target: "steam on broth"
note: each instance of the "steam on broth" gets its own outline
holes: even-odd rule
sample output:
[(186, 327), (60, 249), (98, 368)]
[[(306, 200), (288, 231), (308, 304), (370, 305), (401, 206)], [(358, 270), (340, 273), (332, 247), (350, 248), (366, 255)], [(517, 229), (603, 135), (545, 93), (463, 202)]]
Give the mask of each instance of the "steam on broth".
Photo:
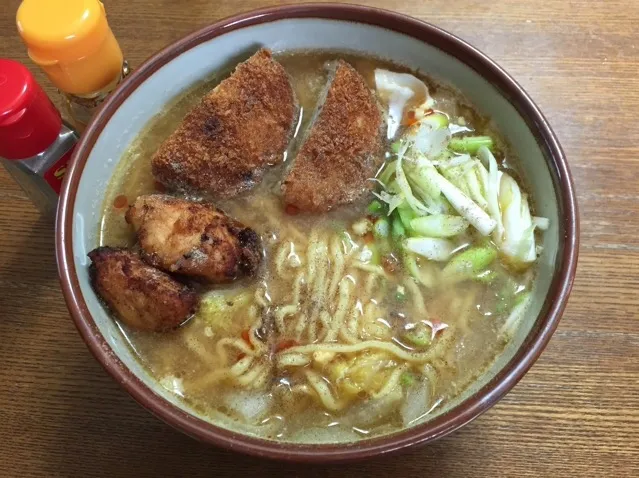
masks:
[[(407, 71), (378, 59), (334, 53), (292, 53), (276, 57), (289, 74), (301, 109), (300, 124), (285, 156), (293, 158), (310, 123), (328, 76), (325, 62), (341, 57), (355, 67), (392, 113), (399, 110), (395, 138), (387, 144), (386, 162), (377, 177), (380, 185), (358, 202), (320, 215), (304, 214), (283, 205), (278, 188), (288, 164), (270, 169), (257, 187), (238, 197), (213, 202), (226, 213), (254, 229), (262, 237), (264, 260), (258, 276), (226, 285), (198, 286), (203, 296), (196, 315), (176, 330), (166, 333), (139, 332), (120, 326), (137, 358), (163, 386), (218, 424), (263, 438), (301, 442), (349, 441), (390, 432), (422, 422), (456, 396), (488, 368), (505, 346), (528, 302), (535, 273), (534, 229), (545, 227), (543, 218), (531, 218), (526, 195), (519, 190), (516, 162), (488, 120), (477, 113), (469, 102), (453, 88), (422, 76), (428, 98), (402, 76), (379, 77), (379, 70)], [(129, 148), (109, 186), (100, 233), (100, 245), (134, 247), (137, 238), (124, 218), (123, 197), (131, 204), (138, 196), (159, 191), (151, 170), (151, 157), (186, 114), (221, 79), (217, 77), (195, 87), (157, 116)], [(481, 234), (480, 228), (490, 225), (500, 233)], [(471, 199), (477, 211), (456, 204)], [(398, 107), (407, 88), (415, 93)], [(437, 150), (443, 140), (446, 154)]]

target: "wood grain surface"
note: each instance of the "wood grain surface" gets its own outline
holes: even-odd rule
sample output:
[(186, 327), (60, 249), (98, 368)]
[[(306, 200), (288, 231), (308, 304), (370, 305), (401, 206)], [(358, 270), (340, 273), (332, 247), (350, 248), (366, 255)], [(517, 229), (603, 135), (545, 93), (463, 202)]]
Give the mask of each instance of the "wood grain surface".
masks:
[[(361, 477), (582, 476), (639, 476), (639, 195), (639, 120), (639, 0), (546, 0), (542, 2), (458, 0), (391, 0), (367, 3), (399, 11), (436, 24), (464, 38), (488, 54), (514, 76), (534, 98), (553, 125), (568, 155), (578, 192), (582, 224), (581, 254), (576, 283), (567, 311), (546, 352), (518, 386), (492, 410), (462, 430), (429, 446), (398, 456), (348, 466), (310, 467), (280, 464), (244, 457), (205, 446), (166, 426), (139, 406), (107, 376), (76, 333), (61, 295), (55, 266), (53, 225), (40, 217), (20, 189), (0, 169), (0, 476), (150, 476), (300, 476)], [(205, 24), (236, 13), (269, 4), (258, 0), (105, 0), (110, 23), (133, 67), (168, 43)], [(27, 57), (14, 25), (18, 0), (0, 0), (0, 56), (25, 61), (51, 95), (56, 93)]]

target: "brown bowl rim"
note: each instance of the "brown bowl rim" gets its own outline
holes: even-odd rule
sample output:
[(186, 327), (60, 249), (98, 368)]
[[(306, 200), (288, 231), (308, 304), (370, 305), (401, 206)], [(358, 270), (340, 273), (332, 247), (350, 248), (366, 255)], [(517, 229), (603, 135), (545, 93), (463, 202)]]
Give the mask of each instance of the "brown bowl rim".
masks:
[[(325, 3), (283, 6), (256, 10), (224, 19), (203, 28), (173, 43), (147, 60), (124, 81), (105, 103), (84, 134), (75, 151), (61, 195), (56, 225), (56, 253), (63, 294), (76, 326), (91, 352), (113, 378), (142, 405), (162, 420), (192, 437), (223, 448), (256, 456), (289, 461), (331, 463), (357, 460), (376, 455), (386, 454), (438, 439), (472, 421), (492, 406), (519, 381), (540, 355), (557, 326), (572, 287), (577, 264), (579, 231), (577, 204), (567, 160), (555, 135), (542, 113), (517, 82), (487, 56), (461, 39), (433, 25), (395, 12), (362, 6)], [(234, 30), (278, 20), (316, 18), (348, 21), (376, 26), (402, 33), (436, 47), (461, 61), (482, 75), (515, 107), (535, 136), (551, 169), (560, 215), (560, 236), (564, 238), (557, 256), (558, 262), (548, 295), (535, 325), (516, 354), (496, 376), (473, 395), (448, 412), (424, 424), (392, 434), (348, 444), (301, 445), (264, 440), (229, 431), (188, 414), (153, 392), (119, 360), (97, 328), (81, 292), (74, 264), (72, 238), (74, 205), (81, 176), (91, 150), (109, 119), (128, 96), (155, 71), (177, 56), (201, 43)]]

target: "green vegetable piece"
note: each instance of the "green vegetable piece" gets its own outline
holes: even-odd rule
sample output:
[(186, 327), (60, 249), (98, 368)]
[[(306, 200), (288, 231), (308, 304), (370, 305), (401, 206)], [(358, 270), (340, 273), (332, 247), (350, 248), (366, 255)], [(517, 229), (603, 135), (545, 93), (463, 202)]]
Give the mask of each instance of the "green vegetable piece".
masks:
[(421, 281), (421, 279), (419, 271), (419, 267), (416, 260), (415, 255), (409, 252), (404, 250), (402, 256), (402, 261), (405, 268), (414, 279)]
[(413, 374), (409, 372), (404, 372), (400, 377), (400, 384), (404, 387), (408, 388), (413, 386), (415, 385), (417, 380), (414, 374)]
[(435, 168), (429, 164), (421, 166), (405, 166), (406, 173), (409, 180), (411, 182), (432, 199), (435, 200), (439, 198), (441, 191), (437, 183), (437, 179), (433, 176), (437, 174)]
[[(389, 182), (386, 189), (388, 193), (394, 194), (401, 194), (402, 192), (400, 187), (395, 178), (390, 183)], [(405, 200), (401, 201), (405, 203)]]
[(515, 307), (523, 302), (529, 297), (530, 293), (529, 291), (523, 290), (515, 295), (514, 298), (514, 302), (513, 306)]
[(404, 286), (399, 285), (396, 290), (395, 299), (399, 302), (403, 302), (405, 301), (407, 297), (406, 290)]
[(412, 235), (414, 232), (411, 226), (411, 221), (418, 216), (416, 214), (409, 206), (401, 205), (396, 209), (402, 223), (407, 234), (408, 235)]
[(366, 247), (369, 247), (372, 253), (371, 261), (371, 264), (376, 265), (381, 265), (381, 261), (382, 255), (379, 249), (376, 244), (371, 244)]
[(401, 141), (396, 141), (391, 144), (390, 148), (393, 154), (398, 154), (401, 148)]
[(376, 239), (385, 239), (389, 237), (390, 231), (390, 226), (389, 222), (385, 217), (381, 217), (376, 220), (373, 227), (373, 234)]
[(384, 207), (382, 203), (378, 200), (374, 200), (368, 205), (367, 209), (367, 213), (375, 215), (379, 215), (383, 214), (385, 208)]
[(394, 211), (392, 215), (391, 235), (394, 242), (396, 246), (401, 245), (401, 241), (405, 238), (406, 234), (405, 228), (397, 211)]
[(435, 113), (427, 116), (419, 122), (423, 124), (427, 124), (433, 127), (433, 129), (440, 129), (445, 128), (449, 126), (449, 121), (448, 116), (443, 113)]
[(403, 248), (402, 251), (402, 259), (403, 265), (406, 271), (419, 283), (426, 287), (431, 288), (435, 286), (436, 281), (432, 274), (428, 274), (427, 271), (422, 271), (417, 263), (416, 256), (409, 251)]
[(384, 184), (384, 185), (388, 185), (396, 170), (396, 161), (392, 161), (387, 163), (382, 171), (378, 177), (378, 180)]
[(467, 136), (460, 138), (452, 138), (449, 143), (449, 149), (459, 153), (467, 153), (473, 155), (477, 153), (482, 146), (486, 147), (491, 150), (493, 149), (494, 145), (492, 138), (488, 136)]
[(458, 282), (470, 279), (478, 275), (486, 269), (497, 257), (497, 251), (491, 247), (471, 247), (456, 255), (449, 261), (442, 271), (442, 276), (447, 280), (451, 282)]
[(381, 263), (382, 253), (381, 253), (377, 242), (373, 243), (365, 244), (360, 251), (358, 256), (360, 261), (373, 265), (379, 266)]
[(445, 215), (435, 215), (419, 217), (411, 220), (411, 230), (420, 235), (428, 237), (445, 238), (455, 236), (463, 232), (468, 228), (469, 224), (465, 219), (459, 216)]
[(373, 226), (373, 235), (375, 239), (375, 247), (379, 256), (379, 261), (375, 264), (381, 264), (381, 257), (389, 254), (392, 250), (392, 246), (390, 240), (391, 225), (388, 219), (384, 217), (380, 217), (375, 222)]
[(506, 279), (504, 283), (497, 294), (499, 298), (511, 300), (514, 297), (517, 286), (516, 282), (510, 277), (506, 277)]
[(247, 306), (251, 302), (253, 295), (253, 291), (244, 291), (237, 294), (227, 294), (213, 293), (205, 295), (201, 301), (196, 316), (205, 322), (217, 332), (228, 332), (232, 327), (234, 314), (237, 314), (242, 308)]
[(485, 284), (489, 284), (496, 280), (498, 276), (497, 272), (493, 270), (487, 270), (480, 273), (474, 277), (474, 280)]
[(419, 347), (426, 347), (431, 344), (432, 332), (429, 327), (418, 325), (414, 328), (404, 334), (404, 338), (413, 345)]

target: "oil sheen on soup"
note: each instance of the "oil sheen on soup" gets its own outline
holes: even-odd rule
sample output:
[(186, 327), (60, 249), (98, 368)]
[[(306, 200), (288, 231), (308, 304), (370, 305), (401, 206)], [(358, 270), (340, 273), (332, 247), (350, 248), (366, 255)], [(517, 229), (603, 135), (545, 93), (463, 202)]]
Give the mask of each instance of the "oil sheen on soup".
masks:
[[(228, 285), (201, 287), (202, 298), (197, 314), (179, 328), (167, 333), (141, 333), (120, 326), (139, 360), (162, 385), (215, 424), (267, 439), (312, 443), (355, 440), (391, 432), (426, 421), (482, 374), (503, 349), (527, 306), (534, 281), (538, 236), (548, 221), (531, 215), (532, 202), (526, 194), (514, 159), (497, 131), (453, 88), (423, 76), (408, 76), (408, 70), (383, 61), (344, 54), (305, 52), (276, 56), (290, 75), (302, 111), (299, 127), (283, 166), (269, 170), (260, 186), (235, 198), (214, 202), (218, 207), (258, 232), (264, 244), (264, 262), (257, 277)], [(283, 174), (300, 144), (327, 79), (326, 62), (338, 58), (348, 61), (367, 81), (396, 130), (386, 145), (385, 163), (372, 182), (371, 193), (356, 203), (321, 214), (300, 214), (283, 204), (278, 188)], [(151, 157), (159, 145), (177, 126), (186, 113), (224, 74), (195, 87), (152, 120), (122, 159), (108, 191), (100, 233), (100, 245), (133, 246), (136, 238), (124, 219), (125, 208), (139, 196), (159, 190), (151, 173)]]

